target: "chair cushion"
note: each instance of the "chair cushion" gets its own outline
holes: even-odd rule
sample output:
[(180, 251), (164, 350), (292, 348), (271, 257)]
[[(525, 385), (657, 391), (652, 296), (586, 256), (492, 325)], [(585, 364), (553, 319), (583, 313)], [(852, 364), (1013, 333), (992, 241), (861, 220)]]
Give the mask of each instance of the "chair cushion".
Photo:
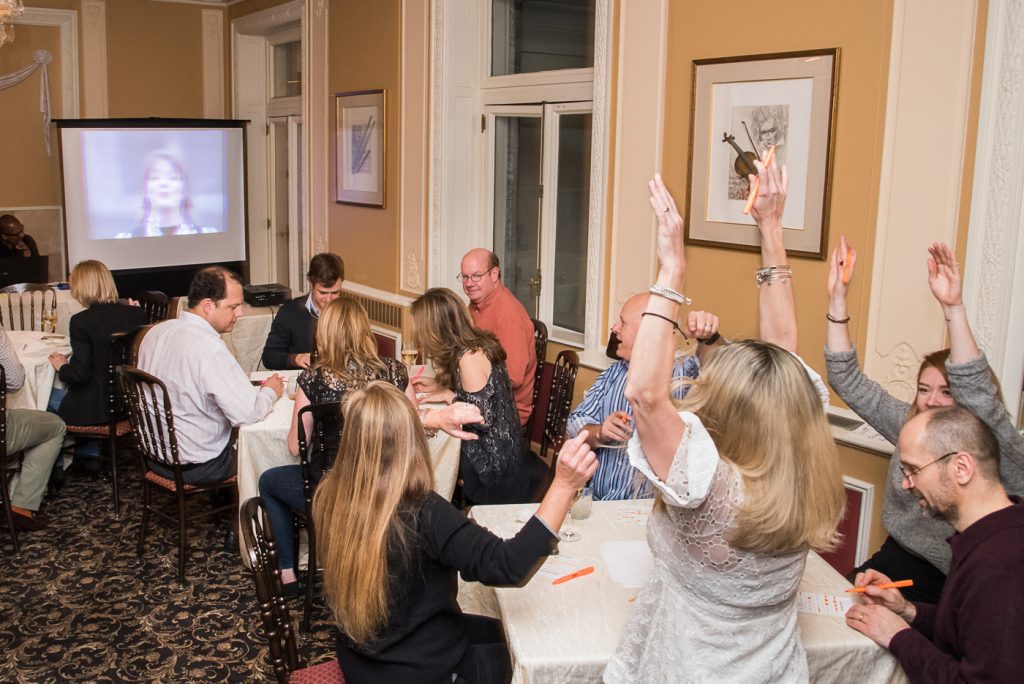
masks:
[[(73, 425), (66, 425), (68, 434), (86, 434), (101, 435), (105, 436), (109, 435), (109, 424), (103, 424), (99, 425), (85, 425), (81, 426)], [(115, 428), (115, 434), (119, 437), (124, 435), (131, 431), (131, 424), (128, 418), (117, 422)]]
[[(166, 478), (152, 471), (148, 471), (144, 474), (146, 479), (172, 492), (176, 491), (176, 482), (172, 479)], [(196, 485), (185, 484), (183, 489), (186, 491), (198, 489)], [(233, 476), (223, 481), (225, 483), (231, 483), (237, 481), (237, 476)]]
[(328, 662), (294, 671), (291, 675), (290, 680), (290, 684), (344, 684), (345, 679), (337, 660), (333, 660)]

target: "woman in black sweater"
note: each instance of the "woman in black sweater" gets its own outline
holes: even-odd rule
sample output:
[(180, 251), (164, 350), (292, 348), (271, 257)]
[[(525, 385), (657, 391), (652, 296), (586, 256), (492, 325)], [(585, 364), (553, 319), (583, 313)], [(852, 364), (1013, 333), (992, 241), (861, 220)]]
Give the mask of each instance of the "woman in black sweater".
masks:
[(575, 495), (596, 470), (596, 458), (582, 439), (568, 440), (560, 453), (554, 481), (537, 511), (513, 539), (503, 540), (477, 525), (433, 491), (433, 476), (423, 429), (411, 404), (397, 387), (379, 381), (351, 394), (345, 406), (339, 457), (318, 488), (313, 504), (326, 597), (338, 625), (337, 656), (347, 682), (441, 682), (462, 681), (500, 682), (510, 680), (509, 656), (499, 621), (479, 616), (464, 615), (457, 604), (457, 571), (467, 580), (493, 585), (523, 586), (557, 544), (557, 533)]
[[(76, 265), (69, 278), (72, 296), (87, 308), (71, 317), (69, 329), (72, 352), (70, 358), (57, 352), (50, 355), (49, 359), (66, 389), (52, 389), (49, 406), (69, 425), (99, 425), (109, 421), (109, 396), (107, 383), (111, 338), (113, 334), (132, 330), (146, 323), (146, 314), (140, 307), (119, 303), (117, 290), (110, 272), (103, 263), (95, 260), (87, 260)], [(87, 459), (83, 467), (90, 472), (98, 470), (101, 441), (97, 439), (80, 440), (76, 448), (76, 457)]]

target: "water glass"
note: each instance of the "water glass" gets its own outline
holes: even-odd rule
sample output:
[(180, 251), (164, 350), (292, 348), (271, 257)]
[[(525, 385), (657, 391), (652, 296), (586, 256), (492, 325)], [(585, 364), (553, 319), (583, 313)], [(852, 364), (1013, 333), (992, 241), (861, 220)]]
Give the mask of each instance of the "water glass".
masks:
[(577, 499), (570, 509), (569, 516), (575, 520), (584, 520), (590, 517), (593, 501), (593, 494), (592, 489), (588, 487), (584, 487)]

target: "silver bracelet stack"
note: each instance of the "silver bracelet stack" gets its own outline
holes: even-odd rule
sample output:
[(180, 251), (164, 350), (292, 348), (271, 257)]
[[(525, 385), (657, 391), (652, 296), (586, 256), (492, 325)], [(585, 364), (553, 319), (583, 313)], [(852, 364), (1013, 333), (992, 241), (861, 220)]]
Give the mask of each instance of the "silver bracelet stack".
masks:
[(790, 282), (792, 275), (791, 267), (788, 265), (780, 265), (778, 266), (770, 266), (757, 269), (755, 273), (755, 281), (758, 286), (766, 283), (770, 286), (774, 283)]
[(655, 284), (650, 287), (649, 290), (650, 294), (662, 297), (681, 305), (688, 305), (692, 303), (692, 299), (673, 289)]

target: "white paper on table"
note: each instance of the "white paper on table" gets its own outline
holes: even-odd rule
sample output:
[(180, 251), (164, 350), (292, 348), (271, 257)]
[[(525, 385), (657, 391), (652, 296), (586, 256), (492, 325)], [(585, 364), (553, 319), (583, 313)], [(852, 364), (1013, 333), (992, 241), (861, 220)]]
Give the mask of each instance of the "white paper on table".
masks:
[(630, 505), (621, 505), (616, 508), (615, 515), (615, 522), (620, 523), (646, 525), (649, 516), (650, 508)]
[(537, 574), (547, 576), (556, 579), (563, 576), (574, 573), (584, 568), (590, 566), (588, 562), (582, 559), (572, 557), (559, 554), (548, 558), (539, 570)]
[(803, 613), (839, 617), (845, 617), (846, 612), (855, 604), (852, 597), (806, 592), (797, 592), (797, 605), (798, 611)]
[(653, 572), (653, 557), (645, 540), (615, 540), (602, 543), (601, 550), (611, 579), (627, 588), (639, 588), (645, 585)]
[(286, 379), (296, 379), (301, 374), (302, 370), (300, 369), (292, 369), (288, 370), (268, 370), (254, 371), (249, 374), (250, 381), (255, 381), (262, 382), (275, 375), (280, 375)]

